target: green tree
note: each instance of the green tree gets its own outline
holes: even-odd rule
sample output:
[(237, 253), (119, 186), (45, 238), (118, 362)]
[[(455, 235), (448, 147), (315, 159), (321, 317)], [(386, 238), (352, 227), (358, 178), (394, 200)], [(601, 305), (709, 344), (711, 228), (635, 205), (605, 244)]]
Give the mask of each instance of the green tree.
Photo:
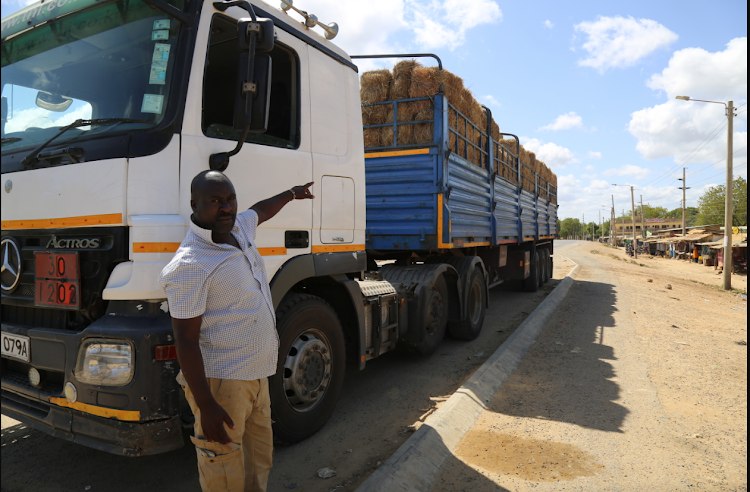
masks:
[[(686, 226), (690, 227), (696, 225), (698, 219), (699, 211), (698, 207), (686, 207)], [(682, 217), (682, 207), (668, 211), (664, 218), (681, 219)]]
[[(720, 224), (724, 224), (725, 201), (726, 191), (725, 185), (719, 185), (710, 188), (698, 199), (698, 211), (696, 225)], [(747, 226), (747, 182), (743, 177), (739, 176), (733, 181), (733, 203), (732, 226)]]
[(575, 218), (567, 218), (563, 219), (560, 225), (560, 237), (563, 238), (576, 236), (580, 236), (582, 231), (581, 227), (581, 223), (579, 219)]

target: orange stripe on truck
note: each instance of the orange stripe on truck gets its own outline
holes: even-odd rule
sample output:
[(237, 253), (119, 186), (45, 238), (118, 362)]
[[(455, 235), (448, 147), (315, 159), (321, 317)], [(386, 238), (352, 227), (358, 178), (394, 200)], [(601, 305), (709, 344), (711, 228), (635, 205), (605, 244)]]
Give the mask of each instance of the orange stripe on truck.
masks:
[(429, 154), (430, 148), (424, 149), (419, 149), (399, 151), (381, 152), (366, 153), (365, 158), (387, 157), (400, 156), (414, 155), (425, 154)]
[(56, 405), (80, 411), (86, 413), (107, 418), (113, 418), (125, 421), (140, 421), (140, 411), (129, 411), (100, 407), (79, 402), (71, 402), (65, 398), (50, 397), (50, 402)]
[(102, 215), (96, 215), (49, 219), (12, 220), (2, 221), (1, 226), (3, 230), (36, 229), (69, 228), (102, 225), (119, 225), (123, 224), (123, 218), (122, 214), (106, 214)]
[(264, 248), (258, 248), (258, 251), (261, 256), (287, 255), (287, 247), (266, 247)]
[(365, 251), (365, 244), (360, 244), (358, 245), (326, 245), (312, 246), (312, 253), (320, 253), (343, 252), (354, 252)]
[(173, 242), (162, 243), (160, 242), (133, 242), (133, 253), (173, 253), (177, 251), (181, 243)]

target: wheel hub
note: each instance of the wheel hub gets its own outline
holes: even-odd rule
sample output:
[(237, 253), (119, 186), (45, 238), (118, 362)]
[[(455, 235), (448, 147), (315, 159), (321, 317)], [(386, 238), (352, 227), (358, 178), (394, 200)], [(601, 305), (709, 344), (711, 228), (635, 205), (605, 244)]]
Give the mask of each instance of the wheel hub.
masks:
[(318, 332), (311, 330), (302, 334), (297, 338), (287, 354), (284, 366), (284, 388), (286, 397), (291, 406), (299, 411), (308, 411), (317, 405), (325, 393), (330, 383), (331, 375), (331, 359), (330, 348), (324, 335)]

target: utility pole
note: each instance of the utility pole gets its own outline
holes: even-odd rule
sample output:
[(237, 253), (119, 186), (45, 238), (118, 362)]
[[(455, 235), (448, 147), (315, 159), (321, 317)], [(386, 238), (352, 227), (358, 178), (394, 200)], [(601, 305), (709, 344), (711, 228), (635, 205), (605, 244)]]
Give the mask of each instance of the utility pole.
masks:
[(645, 243), (646, 236), (645, 221), (645, 215), (643, 203), (642, 199), (642, 195), (640, 195), (641, 213), (641, 224), (642, 228), (641, 230), (642, 234), (641, 235), (644, 242)]
[(582, 238), (585, 242), (586, 238), (586, 227), (585, 218), (585, 214), (582, 214), (583, 226), (583, 236)]
[(686, 187), (686, 175), (685, 177), (686, 168), (683, 168), (683, 178), (677, 178), (682, 181), (682, 187), (677, 188), (683, 190), (682, 207), (682, 235), (685, 236), (686, 234), (686, 190), (691, 188)]
[(733, 124), (734, 112), (733, 101), (728, 101), (726, 110), (728, 119), (726, 184), (725, 211), (724, 261), (723, 268), (723, 286), (725, 290), (731, 290), (731, 275), (733, 267), (732, 246), (733, 234), (732, 236), (733, 224), (732, 219), (733, 213)]
[(636, 233), (636, 219), (635, 215), (634, 194), (634, 188), (635, 187), (631, 186), (631, 205), (632, 215), (631, 220), (632, 218), (633, 238), (633, 247), (634, 257), (636, 260), (638, 256), (637, 253), (637, 249), (638, 243)]
[(616, 224), (615, 209), (614, 199), (614, 195), (612, 195), (612, 211), (611, 226), (612, 224), (610, 238), (611, 240), (614, 233), (614, 240), (613, 244), (616, 249), (617, 247), (617, 240), (616, 227), (615, 229)]

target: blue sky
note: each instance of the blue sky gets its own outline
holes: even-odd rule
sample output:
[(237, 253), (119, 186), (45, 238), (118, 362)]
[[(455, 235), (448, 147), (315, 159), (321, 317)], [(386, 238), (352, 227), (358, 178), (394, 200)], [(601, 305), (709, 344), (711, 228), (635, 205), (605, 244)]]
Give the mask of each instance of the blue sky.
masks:
[[(724, 182), (726, 135), (724, 108), (719, 105), (674, 100), (675, 94), (720, 101), (734, 100), (740, 114), (735, 120), (734, 154), (735, 175), (747, 176), (747, 3), (738, 1), (692, 2), (687, 1), (571, 2), (511, 2), (500, 0), (365, 1), (355, 0), (295, 0), (295, 6), (317, 15), (322, 22), (338, 22), (341, 31), (335, 42), (351, 54), (427, 51), (440, 55), (445, 68), (461, 76), (480, 102), (490, 107), (501, 130), (522, 136), (526, 147), (551, 166), (559, 178), (559, 216), (594, 219), (603, 206), (610, 206), (613, 193), (617, 210), (630, 207), (630, 189), (613, 187), (611, 183), (636, 186), (636, 201), (642, 194), (644, 202), (673, 209), (680, 205), (681, 192), (678, 188), (683, 166), (687, 167), (688, 205), (694, 205), (705, 187)], [(3, 18), (28, 3), (19, 0), (2, 0)], [(362, 69), (383, 65), (367, 62)]]

